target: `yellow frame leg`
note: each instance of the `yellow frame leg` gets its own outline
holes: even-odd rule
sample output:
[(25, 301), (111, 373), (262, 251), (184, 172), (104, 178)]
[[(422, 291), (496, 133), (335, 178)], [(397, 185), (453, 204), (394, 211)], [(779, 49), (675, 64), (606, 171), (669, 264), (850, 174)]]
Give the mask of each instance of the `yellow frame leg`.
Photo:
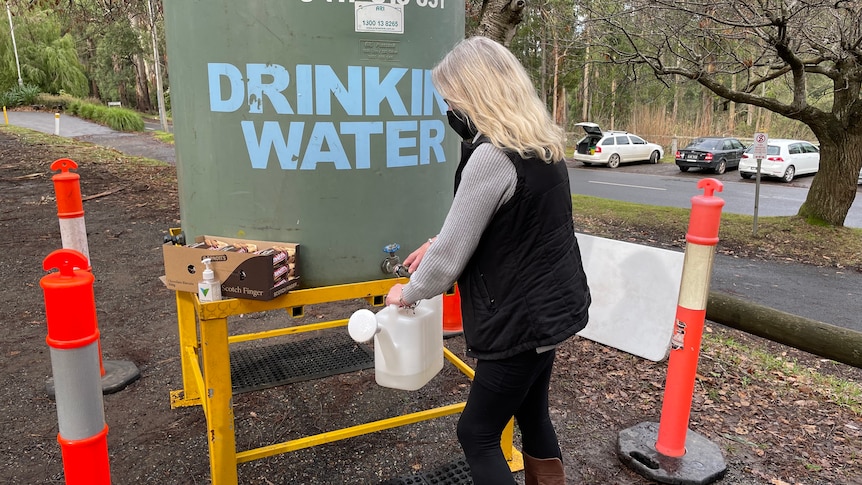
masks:
[(195, 370), (198, 366), (197, 362), (190, 357), (188, 349), (198, 350), (198, 343), (196, 309), (197, 299), (195, 293), (181, 292), (176, 292), (176, 298), (178, 322), (178, 336), (180, 347), (180, 352), (183, 388), (171, 392), (171, 408), (200, 405), (200, 391), (195, 380)]
[(209, 449), (212, 485), (238, 484), (234, 418), (232, 403), (232, 387), (229, 360), (229, 348), (227, 322), (227, 318), (216, 318), (216, 319), (200, 321), (201, 355), (205, 393), (204, 398), (204, 410), (208, 426), (207, 439)]
[(501, 438), (501, 448), (510, 468), (510, 471), (515, 472), (520, 471), (524, 469), (524, 462), (522, 453), (514, 447), (513, 438), (514, 440), (514, 419), (509, 421), (509, 422), (503, 432)]

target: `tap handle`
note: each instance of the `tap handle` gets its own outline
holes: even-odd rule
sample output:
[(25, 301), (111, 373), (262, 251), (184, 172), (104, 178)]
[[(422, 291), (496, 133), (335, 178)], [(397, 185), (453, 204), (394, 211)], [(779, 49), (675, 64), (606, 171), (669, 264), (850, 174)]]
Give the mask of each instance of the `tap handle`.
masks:
[(388, 253), (391, 258), (395, 252), (396, 252), (400, 249), (400, 245), (397, 243), (393, 243), (388, 245), (383, 248), (383, 252), (384, 252)]

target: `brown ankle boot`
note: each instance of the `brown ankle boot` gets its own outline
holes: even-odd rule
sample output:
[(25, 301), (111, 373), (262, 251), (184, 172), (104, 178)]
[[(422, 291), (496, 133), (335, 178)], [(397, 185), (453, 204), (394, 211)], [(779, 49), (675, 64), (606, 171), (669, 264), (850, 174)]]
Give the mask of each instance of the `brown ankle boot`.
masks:
[(525, 461), (525, 485), (565, 485), (566, 483), (564, 468), (561, 460), (557, 458), (537, 459), (526, 454), (523, 454)]

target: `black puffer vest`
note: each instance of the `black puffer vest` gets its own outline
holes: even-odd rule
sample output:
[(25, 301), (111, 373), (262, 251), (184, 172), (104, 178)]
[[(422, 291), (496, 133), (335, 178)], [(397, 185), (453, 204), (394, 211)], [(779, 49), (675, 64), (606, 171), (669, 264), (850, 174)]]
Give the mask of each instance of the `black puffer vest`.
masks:
[[(523, 159), (515, 152), (506, 151), (517, 172), (517, 183), (513, 197), (499, 209), (484, 232), (475, 251), (458, 280), (461, 301), (463, 328), (469, 356), (482, 359), (501, 359), (544, 346), (558, 344), (584, 328), (588, 320), (588, 309), (591, 299), (573, 226), (571, 193), (567, 171), (564, 162), (548, 164), (538, 159)], [(455, 175), (455, 189), (457, 193), (463, 170), (476, 148), (489, 140), (481, 137), (473, 143), (463, 143), (461, 160)]]

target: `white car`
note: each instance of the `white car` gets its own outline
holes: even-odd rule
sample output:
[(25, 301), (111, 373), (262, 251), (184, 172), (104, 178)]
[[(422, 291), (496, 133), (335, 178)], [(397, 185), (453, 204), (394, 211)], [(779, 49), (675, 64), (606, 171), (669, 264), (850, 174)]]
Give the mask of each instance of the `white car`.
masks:
[[(818, 147), (806, 141), (785, 139), (769, 139), (767, 145), (767, 156), (761, 160), (761, 176), (781, 178), (785, 183), (791, 182), (796, 175), (817, 173), (819, 167), (820, 155)], [(738, 170), (742, 178), (749, 179), (757, 173), (757, 161), (754, 157), (754, 144), (743, 154)]]
[(645, 161), (655, 164), (663, 157), (663, 149), (661, 145), (647, 142), (642, 138), (633, 134), (621, 131), (602, 131), (596, 123), (583, 122), (575, 124), (585, 130), (585, 135), (577, 144), (573, 159), (587, 166), (594, 165), (606, 165), (611, 168), (616, 168), (622, 163)]

